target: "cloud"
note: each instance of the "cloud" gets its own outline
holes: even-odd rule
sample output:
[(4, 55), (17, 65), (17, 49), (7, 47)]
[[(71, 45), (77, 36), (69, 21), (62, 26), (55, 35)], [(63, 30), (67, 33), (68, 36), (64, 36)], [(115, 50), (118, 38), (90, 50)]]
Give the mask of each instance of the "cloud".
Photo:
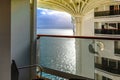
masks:
[(38, 8), (37, 11), (37, 27), (43, 29), (72, 29), (73, 28), (73, 24), (71, 22), (71, 15), (67, 13), (63, 12), (55, 11), (46, 9)]

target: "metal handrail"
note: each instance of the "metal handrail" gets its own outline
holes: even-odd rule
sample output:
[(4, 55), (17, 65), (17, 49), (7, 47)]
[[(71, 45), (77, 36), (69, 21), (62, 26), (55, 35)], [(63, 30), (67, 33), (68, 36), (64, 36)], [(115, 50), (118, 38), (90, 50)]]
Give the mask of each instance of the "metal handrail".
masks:
[(42, 37), (50, 37), (63, 38), (74, 38), (87, 39), (96, 39), (109, 40), (120, 40), (120, 37), (117, 37), (113, 36), (115, 37), (111, 36), (113, 37), (107, 36), (96, 36), (98, 37), (94, 36), (74, 36), (60, 35), (50, 35), (38, 34), (37, 36), (37, 40), (41, 38)]
[(72, 79), (76, 80), (74, 79), (87, 80), (94, 80), (86, 77), (80, 76), (79, 76), (72, 74), (60, 71), (48, 68), (44, 67), (42, 67), (39, 65), (37, 64), (33, 64), (35, 65), (31, 65), (20, 67), (17, 69), (22, 69), (34, 67), (39, 67), (40, 69), (41, 74), (40, 77), (42, 77), (42, 72), (43, 72), (53, 75), (61, 77), (68, 79)]
[(42, 66), (41, 66), (37, 64), (32, 64), (34, 65), (29, 65), (20, 67), (17, 69), (23, 69), (28, 68), (39, 67), (40, 77), (42, 77), (42, 74), (43, 70)]
[(54, 75), (60, 77), (71, 80), (95, 80), (87, 77), (82, 76), (69, 73), (63, 72), (65, 71), (60, 71), (53, 69), (45, 67), (42, 68), (44, 68), (44, 72), (48, 74)]

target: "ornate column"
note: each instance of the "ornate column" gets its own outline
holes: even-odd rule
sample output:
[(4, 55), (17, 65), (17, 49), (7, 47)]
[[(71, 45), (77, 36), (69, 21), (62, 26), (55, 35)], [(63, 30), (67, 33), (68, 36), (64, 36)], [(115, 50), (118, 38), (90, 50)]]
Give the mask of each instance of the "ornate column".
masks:
[[(82, 45), (81, 47), (81, 40), (77, 38), (76, 40), (75, 38), (75, 44), (76, 58), (76, 73), (77, 75), (81, 75), (82, 69), (81, 71), (82, 67), (81, 69), (82, 61), (81, 55), (82, 57), (81, 51), (82, 53), (81, 49)], [(72, 20), (74, 25), (74, 36), (80, 36), (82, 31), (81, 29), (82, 27), (81, 28), (82, 21), (82, 17), (80, 16), (73, 16)]]
[(73, 22), (75, 26), (75, 31), (74, 35), (77, 36), (81, 36), (82, 34), (82, 16), (74, 16), (73, 18)]

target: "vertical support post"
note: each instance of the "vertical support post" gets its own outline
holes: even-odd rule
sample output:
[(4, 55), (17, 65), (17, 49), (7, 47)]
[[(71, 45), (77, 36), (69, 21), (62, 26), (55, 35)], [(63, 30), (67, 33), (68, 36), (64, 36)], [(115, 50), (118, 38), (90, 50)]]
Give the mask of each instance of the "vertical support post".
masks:
[(0, 80), (11, 80), (11, 0), (0, 0)]
[[(36, 54), (37, 56), (36, 51), (36, 14), (37, 4), (37, 0), (30, 0), (30, 6), (31, 16), (30, 20), (31, 24), (30, 23), (31, 27), (31, 65), (34, 64), (36, 64), (37, 60), (36, 59)], [(31, 71), (31, 79), (34, 79), (36, 75), (36, 68), (32, 68)]]
[(77, 16), (79, 17), (74, 17), (74, 21), (73, 21), (75, 25), (75, 31), (74, 35), (77, 36), (81, 36), (82, 34), (82, 16)]

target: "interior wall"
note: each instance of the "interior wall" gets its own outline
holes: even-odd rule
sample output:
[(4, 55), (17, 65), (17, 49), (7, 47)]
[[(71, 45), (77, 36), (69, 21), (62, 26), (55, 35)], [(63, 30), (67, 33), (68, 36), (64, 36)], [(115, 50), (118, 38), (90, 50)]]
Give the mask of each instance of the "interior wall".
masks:
[[(11, 5), (11, 46), (12, 60), (13, 58), (16, 62), (18, 67), (20, 67), (25, 66), (30, 64), (30, 4), (29, 0), (12, 0)], [(30, 80), (29, 77), (30, 77), (29, 70), (23, 69), (25, 70), (19, 70), (20, 73), (18, 74), (20, 75), (19, 80)]]
[(11, 64), (11, 55), (10, 44), (11, 46), (10, 42), (11, 40), (10, 39), (10, 34), (11, 36), (10, 31), (11, 33), (10, 28), (10, 4), (11, 4), (10, 0), (0, 0), (0, 80), (10, 80), (11, 78), (10, 79), (11, 75), (11, 66), (10, 68)]

